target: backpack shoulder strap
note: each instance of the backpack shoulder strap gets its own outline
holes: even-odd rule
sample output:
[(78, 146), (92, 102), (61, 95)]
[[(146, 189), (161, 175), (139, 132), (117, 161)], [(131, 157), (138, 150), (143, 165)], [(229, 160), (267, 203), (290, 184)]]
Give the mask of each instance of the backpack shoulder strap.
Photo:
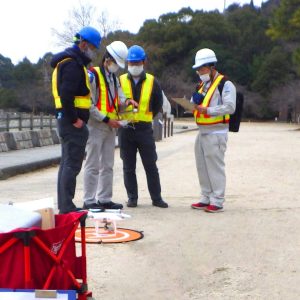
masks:
[(230, 79), (226, 76), (224, 76), (220, 82), (218, 86), (218, 89), (221, 96), (222, 96), (222, 92), (226, 81), (227, 81)]
[[(222, 100), (222, 93), (224, 86), (225, 82), (229, 80), (227, 76), (225, 74), (224, 76), (221, 80), (218, 86), (218, 89)], [(225, 123), (225, 114), (223, 117), (223, 123)]]

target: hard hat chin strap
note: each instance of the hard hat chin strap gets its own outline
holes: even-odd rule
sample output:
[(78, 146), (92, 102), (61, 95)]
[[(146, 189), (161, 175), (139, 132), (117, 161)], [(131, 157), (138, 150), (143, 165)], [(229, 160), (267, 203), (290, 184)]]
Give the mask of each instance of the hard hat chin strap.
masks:
[(215, 73), (214, 70), (215, 72), (215, 66), (210, 66), (210, 78), (211, 82), (213, 82)]

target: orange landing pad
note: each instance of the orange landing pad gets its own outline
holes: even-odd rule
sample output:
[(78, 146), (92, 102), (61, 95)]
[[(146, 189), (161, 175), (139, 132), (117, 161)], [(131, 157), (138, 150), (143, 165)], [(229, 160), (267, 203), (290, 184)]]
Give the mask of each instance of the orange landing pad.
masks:
[[(86, 239), (86, 243), (122, 243), (139, 240), (140, 239), (144, 236), (142, 232), (134, 230), (122, 228), (117, 228), (116, 233), (115, 235), (113, 231), (111, 231), (105, 230), (103, 227), (99, 229), (99, 233), (97, 236), (96, 232), (95, 227), (86, 227), (85, 229)], [(82, 229), (78, 228), (75, 233), (75, 241), (77, 242), (81, 242), (81, 230)]]

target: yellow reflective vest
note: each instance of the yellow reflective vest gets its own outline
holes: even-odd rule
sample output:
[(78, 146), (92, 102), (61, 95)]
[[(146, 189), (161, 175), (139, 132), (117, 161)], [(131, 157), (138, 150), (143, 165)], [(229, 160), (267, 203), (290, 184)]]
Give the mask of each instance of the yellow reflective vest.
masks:
[[(218, 116), (212, 116), (205, 114), (201, 114), (196, 110), (195, 109), (194, 114), (195, 120), (198, 125), (211, 125), (221, 123), (229, 123), (230, 115)], [(219, 74), (215, 80), (213, 81), (206, 94), (204, 98), (202, 103), (202, 107), (209, 107), (212, 97), (220, 82), (224, 76), (224, 75)], [(202, 84), (199, 89), (197, 93), (202, 93), (203, 91), (204, 85)]]
[(109, 117), (110, 119), (114, 119), (117, 120), (118, 118), (118, 114), (117, 114), (119, 102), (117, 87), (115, 87), (115, 97), (113, 100), (114, 104), (110, 102), (109, 98), (108, 89), (105, 78), (101, 71), (99, 67), (94, 67), (90, 69), (96, 72), (97, 87), (99, 88), (98, 100), (96, 105), (100, 112), (105, 115)]
[[(58, 70), (61, 64), (66, 61), (72, 59), (70, 58), (66, 58), (64, 59), (58, 63), (53, 72), (52, 77), (52, 92), (54, 99), (55, 104), (55, 108), (58, 109), (62, 108), (61, 98), (58, 91), (57, 81), (58, 79)], [(82, 96), (75, 96), (74, 99), (74, 106), (77, 108), (85, 109), (89, 109), (91, 106), (91, 96), (90, 92), (86, 95)], [(90, 87), (89, 79), (86, 66), (85, 68), (84, 66), (84, 71), (85, 75), (86, 85), (89, 91), (90, 91)]]
[[(153, 118), (153, 114), (149, 110), (149, 106), (153, 87), (154, 81), (154, 76), (150, 74), (146, 73), (146, 79), (143, 81), (141, 90), (140, 99), (134, 99), (139, 102), (138, 111), (134, 113), (132, 105), (129, 105), (126, 109), (124, 114), (122, 114), (122, 118), (128, 120), (132, 122), (137, 122), (141, 121), (146, 122), (152, 122)], [(132, 88), (130, 79), (128, 78), (128, 74), (124, 74), (120, 76), (120, 81), (122, 89), (127, 99), (133, 99)]]

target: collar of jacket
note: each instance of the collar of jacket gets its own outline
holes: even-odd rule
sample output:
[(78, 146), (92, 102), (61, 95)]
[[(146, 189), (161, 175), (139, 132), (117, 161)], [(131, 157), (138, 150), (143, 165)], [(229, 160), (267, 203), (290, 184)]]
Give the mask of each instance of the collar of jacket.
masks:
[[(106, 70), (103, 64), (102, 66), (101, 64), (100, 69), (100, 70), (106, 81), (106, 83), (110, 82), (114, 82), (112, 83), (116, 84), (116, 75), (114, 73), (110, 73), (107, 71)], [(111, 74), (111, 78), (109, 78), (109, 74)]]
[(81, 65), (87, 66), (91, 61), (91, 59), (86, 56), (80, 49), (77, 45), (73, 45), (73, 47), (67, 48), (65, 51), (69, 56), (70, 57), (74, 58), (77, 62)]

